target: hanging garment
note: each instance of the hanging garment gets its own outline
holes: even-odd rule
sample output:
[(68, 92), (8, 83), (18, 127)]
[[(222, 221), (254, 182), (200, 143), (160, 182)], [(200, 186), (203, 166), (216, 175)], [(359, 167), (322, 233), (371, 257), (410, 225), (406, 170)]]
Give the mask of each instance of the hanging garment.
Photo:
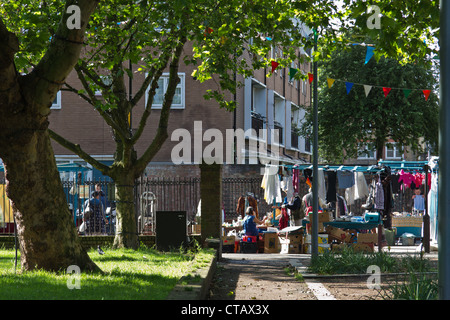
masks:
[(339, 186), (339, 188), (343, 189), (350, 188), (355, 184), (354, 173), (348, 170), (338, 170), (337, 173), (337, 178)]
[(245, 214), (245, 197), (241, 197), (243, 196), (239, 197), (237, 204), (236, 213), (243, 218), (244, 218)]
[(334, 171), (327, 171), (327, 180), (328, 182), (327, 187), (326, 198), (325, 198), (327, 202), (336, 202), (336, 172)]
[(384, 210), (384, 193), (383, 186), (381, 182), (381, 178), (377, 178), (380, 179), (376, 182), (375, 189), (375, 209)]
[(317, 179), (318, 183), (318, 194), (319, 198), (324, 199), (326, 198), (326, 187), (324, 174), (324, 170), (321, 168), (319, 168), (318, 171), (318, 175)]
[(414, 198), (414, 210), (420, 211), (424, 211), (425, 207), (424, 195), (416, 195)]
[(424, 175), (420, 173), (417, 173), (413, 175), (414, 181), (416, 188), (418, 188), (423, 184), (424, 176)]
[(345, 191), (345, 198), (347, 202), (347, 204), (352, 205), (357, 200), (365, 198), (369, 195), (369, 191), (365, 177), (363, 172), (354, 172), (354, 177), (355, 183), (351, 188), (347, 188)]
[(403, 168), (399, 173), (400, 177), (398, 181), (399, 182), (403, 182), (403, 185), (410, 188), (412, 183), (414, 182), (414, 177), (411, 173), (407, 172), (404, 172)]
[(348, 213), (347, 206), (345, 199), (341, 196), (337, 194), (336, 195), (336, 200), (337, 198), (336, 205), (336, 218), (341, 217), (339, 216), (344, 216)]
[(283, 176), (282, 181), (281, 179), (281, 184), (282, 192), (283, 190), (286, 194), (286, 196), (289, 200), (290, 199), (293, 197), (294, 193), (293, 186), (293, 181), (292, 183), (293, 177), (291, 176)]
[(428, 194), (428, 206), (427, 211), (430, 217), (430, 239), (433, 244), (438, 244), (438, 173), (434, 172), (430, 174), (431, 178), (430, 190)]
[(392, 193), (397, 194), (399, 194), (401, 190), (402, 182), (399, 181), (400, 175), (397, 174), (392, 176)]
[(279, 220), (279, 229), (280, 231), (285, 228), (289, 226), (289, 216), (286, 208), (281, 208), (281, 216)]
[(292, 180), (294, 191), (294, 193), (298, 193), (299, 191), (299, 180), (300, 170), (295, 168), (294, 167), (293, 172)]
[(279, 175), (276, 172), (274, 166), (266, 166), (261, 186), (264, 190), (264, 198), (266, 202), (270, 205), (272, 205), (274, 200), (278, 203), (282, 203), (281, 186)]

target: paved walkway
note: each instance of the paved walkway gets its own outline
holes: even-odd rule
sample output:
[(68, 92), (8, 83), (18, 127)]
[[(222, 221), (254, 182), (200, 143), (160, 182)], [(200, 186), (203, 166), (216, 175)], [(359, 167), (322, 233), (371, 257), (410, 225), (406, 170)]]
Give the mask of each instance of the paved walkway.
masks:
[[(224, 253), (218, 262), (218, 266), (211, 290), (212, 295), (210, 300), (290, 300), (335, 300), (336, 298), (327, 289), (323, 284), (320, 278), (307, 273), (307, 266), (310, 264), (311, 254), (255, 254), (233, 253)], [(390, 248), (390, 253), (397, 255), (404, 255), (419, 254), (418, 246), (394, 246)], [(304, 275), (304, 282), (297, 281), (293, 281), (292, 275), (288, 275), (286, 271), (286, 267), (294, 268), (300, 273)], [(437, 259), (438, 255), (437, 251), (432, 251), (431, 253), (425, 254), (425, 258), (433, 259)], [(387, 247), (382, 250), (388, 251)]]

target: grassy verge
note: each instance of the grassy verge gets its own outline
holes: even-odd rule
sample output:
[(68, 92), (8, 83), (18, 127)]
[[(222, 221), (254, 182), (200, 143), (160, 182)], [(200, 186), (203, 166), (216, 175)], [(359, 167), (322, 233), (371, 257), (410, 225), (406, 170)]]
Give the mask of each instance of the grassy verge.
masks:
[[(106, 253), (102, 255), (98, 254), (96, 250), (89, 251), (90, 258), (102, 269), (103, 274), (90, 274), (82, 273), (78, 276), (74, 273), (67, 273), (65, 269), (57, 273), (42, 271), (24, 272), (18, 271), (14, 273), (14, 250), (0, 249), (0, 299), (49, 300), (53, 299), (64, 300), (68, 299), (97, 300), (101, 299), (140, 300), (144, 299), (159, 300), (165, 299), (181, 277), (204, 266), (212, 259), (214, 252), (210, 250), (200, 250), (194, 254), (178, 252), (162, 253), (152, 249), (144, 248), (137, 250), (115, 250), (103, 248)], [(75, 289), (78, 283), (81, 289)]]
[(396, 257), (388, 252), (374, 252), (369, 254), (360, 252), (354, 252), (351, 248), (347, 248), (338, 253), (327, 252), (318, 256), (311, 260), (311, 264), (308, 269), (309, 272), (320, 274), (362, 274), (367, 273), (368, 266), (378, 266), (381, 273), (394, 273), (409, 272), (413, 270), (424, 272), (434, 271), (430, 262), (421, 255), (406, 256), (401, 258)]
[(388, 280), (386, 284), (378, 290), (378, 298), (386, 300), (434, 300), (438, 298), (438, 284), (437, 280), (436, 269), (429, 260), (424, 258), (422, 254), (410, 256), (396, 257), (386, 252), (376, 252), (368, 254), (354, 252), (350, 249), (346, 249), (338, 254), (331, 252), (320, 255), (313, 259), (308, 269), (311, 273), (332, 275), (335, 274), (366, 274), (369, 266), (377, 266), (382, 274), (399, 274), (392, 280)]

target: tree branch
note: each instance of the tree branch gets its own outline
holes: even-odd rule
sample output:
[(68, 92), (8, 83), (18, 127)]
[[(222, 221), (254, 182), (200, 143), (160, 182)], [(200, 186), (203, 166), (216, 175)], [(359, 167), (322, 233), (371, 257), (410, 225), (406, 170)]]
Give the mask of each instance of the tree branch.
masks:
[(176, 89), (176, 87), (180, 80), (178, 74), (179, 63), (183, 48), (186, 41), (186, 36), (181, 36), (178, 44), (172, 55), (172, 59), (170, 64), (169, 81), (167, 90), (165, 94), (158, 127), (156, 135), (151, 144), (136, 162), (136, 172), (141, 172), (144, 170), (148, 163), (156, 154), (161, 148), (168, 135), (167, 129), (171, 106)]
[[(98, 0), (93, 1), (89, 0), (67, 0), (62, 17), (57, 30), (48, 49), (43, 57), (27, 78), (22, 89), (27, 92), (26, 96), (33, 100), (33, 104), (37, 105), (41, 114), (48, 114), (50, 109), (51, 103), (68, 75), (72, 70), (79, 58), (83, 42), (84, 35), (90, 16), (94, 11), (98, 3)], [(80, 9), (81, 29), (69, 29), (67, 26), (67, 19), (71, 17), (71, 13), (67, 13), (67, 8), (71, 5), (77, 5)]]
[(81, 146), (79, 144), (75, 144), (67, 140), (50, 129), (48, 130), (50, 137), (62, 146), (78, 155), (81, 158), (92, 165), (97, 169), (101, 171), (105, 175), (109, 175), (110, 171), (110, 167), (98, 161), (82, 150)]

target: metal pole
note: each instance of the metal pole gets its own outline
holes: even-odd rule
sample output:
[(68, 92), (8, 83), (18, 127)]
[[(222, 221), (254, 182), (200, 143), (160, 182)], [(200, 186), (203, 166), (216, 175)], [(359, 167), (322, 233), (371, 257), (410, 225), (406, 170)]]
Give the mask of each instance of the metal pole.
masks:
[(428, 210), (428, 187), (429, 189), (428, 182), (428, 165), (423, 166), (425, 173), (425, 190), (424, 194), (425, 198), (425, 208), (423, 218), (423, 246), (425, 253), (430, 253), (430, 218)]
[(450, 90), (446, 90), (450, 87), (450, 65), (449, 61), (450, 57), (450, 3), (447, 1), (440, 1), (440, 6), (441, 10), (440, 17), (440, 54), (441, 58), (440, 73), (440, 106), (439, 147), (439, 180), (438, 203), (438, 250), (439, 295), (439, 299), (444, 300), (450, 300), (450, 239), (446, 234), (450, 227), (450, 222), (448, 215), (448, 211), (450, 208), (450, 195), (448, 185), (450, 181), (450, 172), (448, 168), (450, 145)]
[[(313, 61), (313, 72), (314, 76), (313, 83), (314, 96), (313, 98), (314, 102), (313, 111), (313, 179), (312, 183), (313, 201), (313, 205), (312, 220), (311, 222), (312, 226), (311, 249), (312, 257), (317, 257), (318, 253), (318, 185), (317, 181), (318, 173), (318, 102), (317, 98), (318, 94), (317, 71), (317, 61)], [(314, 51), (317, 52), (317, 31), (318, 30), (314, 29)]]

